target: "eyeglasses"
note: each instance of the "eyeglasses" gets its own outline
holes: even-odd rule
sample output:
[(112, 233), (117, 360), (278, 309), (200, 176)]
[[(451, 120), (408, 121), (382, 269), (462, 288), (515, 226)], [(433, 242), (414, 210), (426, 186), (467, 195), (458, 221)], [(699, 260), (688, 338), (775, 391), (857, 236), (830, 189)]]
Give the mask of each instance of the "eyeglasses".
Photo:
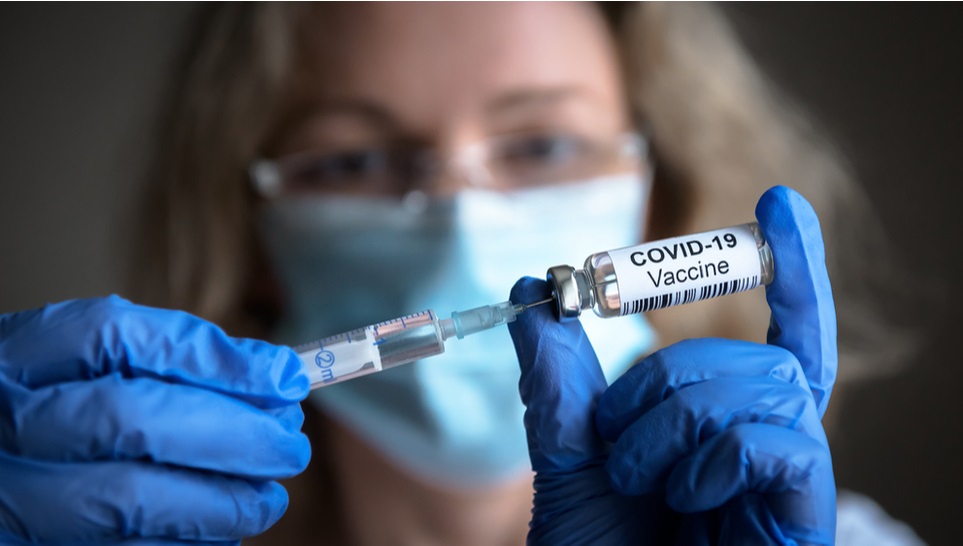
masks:
[(266, 198), (303, 195), (356, 195), (401, 196), (432, 188), (449, 168), (457, 168), (467, 185), (500, 190), (523, 189), (617, 173), (638, 167), (647, 157), (647, 143), (638, 133), (624, 133), (611, 138), (601, 139), (566, 134), (508, 135), (491, 138), (463, 147), (451, 154), (442, 154), (434, 150), (403, 145), (376, 146), (325, 153), (303, 153), (272, 160), (264, 159), (254, 162), (248, 170), (255, 189)]

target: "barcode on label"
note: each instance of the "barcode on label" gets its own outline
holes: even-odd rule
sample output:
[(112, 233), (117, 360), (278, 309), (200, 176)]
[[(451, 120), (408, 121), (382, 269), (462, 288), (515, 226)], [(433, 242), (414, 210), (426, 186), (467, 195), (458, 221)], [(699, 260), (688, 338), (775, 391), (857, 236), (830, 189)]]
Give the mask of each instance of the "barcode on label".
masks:
[(712, 298), (755, 288), (759, 283), (759, 276), (755, 276), (709, 285), (699, 288), (694, 288), (673, 293), (653, 296), (623, 303), (621, 315), (625, 315), (648, 312), (653, 310)]

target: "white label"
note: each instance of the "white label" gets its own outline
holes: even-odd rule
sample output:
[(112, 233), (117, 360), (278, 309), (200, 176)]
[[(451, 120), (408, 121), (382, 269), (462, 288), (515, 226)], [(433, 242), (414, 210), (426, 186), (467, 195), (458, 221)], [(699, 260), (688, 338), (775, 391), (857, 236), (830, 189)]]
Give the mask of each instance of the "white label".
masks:
[(759, 285), (761, 270), (760, 259), (755, 237), (747, 224), (693, 235), (673, 238), (626, 248), (610, 251), (620, 295), (621, 315), (638, 313), (751, 289)]
[(332, 336), (313, 342), (294, 347), (306, 368), (309, 376), (311, 387), (314, 388), (379, 371), (383, 368), (375, 336), (375, 325)]

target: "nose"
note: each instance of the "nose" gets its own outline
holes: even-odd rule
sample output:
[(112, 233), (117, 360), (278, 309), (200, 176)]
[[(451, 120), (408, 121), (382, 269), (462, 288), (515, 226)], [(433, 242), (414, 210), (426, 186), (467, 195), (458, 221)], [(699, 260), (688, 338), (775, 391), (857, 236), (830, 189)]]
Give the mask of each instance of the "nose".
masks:
[(426, 179), (422, 187), (424, 192), (433, 196), (449, 196), (469, 187), (490, 187), (493, 182), (492, 174), (486, 160), (486, 152), (483, 141), (458, 147), (454, 152), (433, 157), (434, 163), (426, 174)]

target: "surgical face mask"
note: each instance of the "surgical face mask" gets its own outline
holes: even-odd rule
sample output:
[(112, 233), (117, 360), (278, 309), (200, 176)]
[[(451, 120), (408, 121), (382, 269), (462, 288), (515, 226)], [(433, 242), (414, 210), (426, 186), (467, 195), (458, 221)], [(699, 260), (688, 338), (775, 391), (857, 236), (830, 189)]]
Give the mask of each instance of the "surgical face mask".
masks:
[[(286, 312), (276, 336), (279, 342), (294, 344), (429, 308), (441, 314), (506, 300), (510, 289), (519, 276), (543, 276), (547, 266), (583, 257), (600, 248), (617, 248), (638, 242), (649, 182), (634, 174), (506, 193), (471, 189), (413, 212), (389, 200), (346, 197), (272, 202), (263, 215), (262, 232), (287, 296)], [(447, 344), (443, 355), (314, 391), (309, 399), (355, 432), (409, 474), (442, 487), (463, 488), (498, 485), (531, 471), (518, 391), (519, 366), (507, 329), (502, 327)], [(592, 317), (583, 323), (610, 381), (651, 345), (653, 333), (639, 316), (606, 321)]]

